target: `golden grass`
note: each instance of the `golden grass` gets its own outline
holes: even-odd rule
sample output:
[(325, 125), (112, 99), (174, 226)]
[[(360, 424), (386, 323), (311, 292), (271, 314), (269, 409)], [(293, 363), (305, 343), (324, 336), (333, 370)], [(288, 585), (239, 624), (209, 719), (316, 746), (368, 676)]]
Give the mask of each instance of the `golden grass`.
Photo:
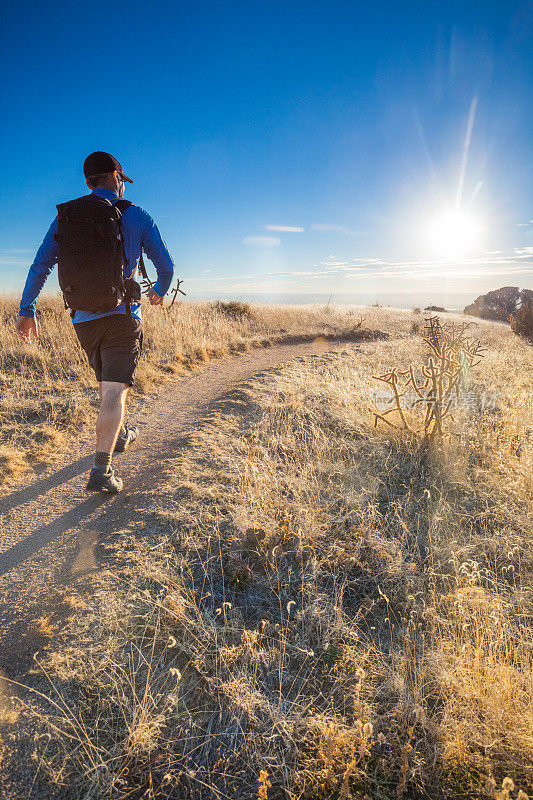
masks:
[[(93, 373), (79, 345), (68, 314), (59, 296), (43, 296), (38, 303), (37, 318), (40, 330), (39, 339), (28, 346), (17, 337), (14, 327), (19, 297), (3, 294), (0, 298), (0, 485), (12, 485), (38, 462), (47, 462), (64, 452), (70, 438), (80, 430), (94, 424), (98, 402)], [(144, 302), (143, 313), (145, 324), (144, 351), (136, 375), (134, 395), (145, 393), (172, 376), (185, 374), (197, 364), (236, 351), (243, 351), (285, 340), (289, 337), (341, 332), (352, 328), (359, 318), (352, 308), (251, 305), (252, 315), (239, 320), (223, 313), (214, 302), (181, 302), (170, 308), (153, 307)], [(376, 317), (374, 309), (364, 309), (365, 327), (371, 327)], [(407, 326), (407, 314), (398, 312), (394, 323), (400, 329)]]
[(397, 338), (298, 360), (231, 393), (193, 433), (189, 447), (173, 460), (166, 488), (144, 509), (142, 496), (131, 504), (132, 531), (142, 532), (134, 562), (120, 593), (101, 597), (98, 607), (84, 622), (85, 642), (49, 655), (44, 668), (50, 678), (52, 744), (41, 755), (42, 765), (67, 798), (268, 798), (389, 800), (400, 797), (525, 799), (533, 789), (532, 573), (532, 350), (502, 325), (475, 323), (472, 332), (489, 351), (472, 373), (470, 391), (497, 391), (497, 406), (482, 412), (470, 406), (457, 412), (449, 438), (430, 446), (417, 436), (373, 428), (375, 375), (422, 360), (425, 349), (420, 337), (408, 335), (414, 315), (373, 308), (370, 326), (391, 332)]

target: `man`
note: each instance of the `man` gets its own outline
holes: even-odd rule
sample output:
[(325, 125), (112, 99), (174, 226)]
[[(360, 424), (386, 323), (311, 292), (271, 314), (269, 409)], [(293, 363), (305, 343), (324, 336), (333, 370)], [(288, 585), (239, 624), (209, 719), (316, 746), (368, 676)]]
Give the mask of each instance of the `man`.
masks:
[[(124, 302), (111, 310), (97, 313), (81, 310), (72, 311), (72, 319), (76, 333), (94, 371), (99, 385), (100, 407), (96, 425), (96, 455), (86, 489), (116, 494), (122, 490), (124, 481), (115, 475), (111, 466), (112, 452), (123, 452), (138, 435), (137, 429), (123, 424), (126, 399), (142, 349), (142, 320), (140, 303), (132, 302), (128, 309)], [(157, 281), (147, 294), (151, 305), (160, 305), (171, 284), (174, 270), (173, 261), (155, 223), (148, 213), (138, 206), (131, 205), (122, 212), (122, 229), (124, 241), (123, 276), (128, 279), (134, 270), (143, 249), (154, 264), (157, 272)], [(58, 228), (57, 215), (49, 229), (30, 268), (23, 292), (16, 326), (19, 336), (28, 344), (38, 333), (35, 312), (36, 300), (58, 257), (58, 243), (55, 238)], [(123, 171), (119, 162), (109, 153), (98, 151), (89, 155), (84, 162), (84, 176), (91, 193), (114, 203), (123, 197), (125, 182), (133, 182)]]

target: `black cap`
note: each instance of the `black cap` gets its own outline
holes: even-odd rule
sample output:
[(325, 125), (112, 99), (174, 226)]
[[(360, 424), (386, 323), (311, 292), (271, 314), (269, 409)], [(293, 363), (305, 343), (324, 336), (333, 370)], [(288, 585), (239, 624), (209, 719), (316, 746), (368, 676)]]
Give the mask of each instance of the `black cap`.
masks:
[(124, 174), (122, 167), (118, 161), (111, 154), (101, 151), (97, 151), (90, 154), (85, 160), (83, 169), (85, 177), (88, 178), (105, 173), (112, 172), (116, 170), (120, 173), (125, 181), (132, 183), (134, 182)]

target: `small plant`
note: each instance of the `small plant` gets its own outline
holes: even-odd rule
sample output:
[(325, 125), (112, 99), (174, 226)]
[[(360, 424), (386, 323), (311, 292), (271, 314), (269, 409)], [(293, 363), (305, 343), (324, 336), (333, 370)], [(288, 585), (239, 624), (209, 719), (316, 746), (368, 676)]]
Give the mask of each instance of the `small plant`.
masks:
[(334, 667), (342, 658), (342, 653), (339, 647), (329, 644), (327, 648), (320, 654), (323, 660), (328, 667)]
[(253, 314), (250, 305), (247, 303), (239, 301), (225, 301), (217, 300), (213, 308), (219, 313), (223, 314), (237, 320), (241, 321), (246, 318), (249, 319), (253, 318)]
[(268, 778), (268, 774), (265, 770), (261, 770), (258, 781), (259, 783), (258, 800), (268, 800), (268, 790), (271, 786), (271, 783)]
[[(430, 439), (442, 436), (444, 419), (451, 415), (451, 411), (459, 396), (461, 388), (471, 369), (478, 364), (482, 349), (479, 341), (473, 341), (467, 338), (466, 333), (469, 323), (458, 325), (454, 323), (442, 326), (438, 317), (431, 317), (426, 319), (424, 342), (429, 346), (430, 353), (426, 364), (420, 368), (421, 377), (416, 377), (413, 365), (403, 372), (393, 368), (388, 374), (374, 377), (389, 386), (391, 406), (381, 413), (374, 412), (376, 426), (380, 419), (392, 427), (414, 432), (408, 423), (404, 410), (405, 403), (404, 399), (409, 392), (414, 394), (413, 408), (424, 408), (424, 437)], [(385, 417), (395, 412), (401, 421), (399, 427)]]
[(330, 305), (332, 296), (331, 292), (327, 303), (322, 309), (322, 313), (327, 314), (333, 313), (333, 309)]

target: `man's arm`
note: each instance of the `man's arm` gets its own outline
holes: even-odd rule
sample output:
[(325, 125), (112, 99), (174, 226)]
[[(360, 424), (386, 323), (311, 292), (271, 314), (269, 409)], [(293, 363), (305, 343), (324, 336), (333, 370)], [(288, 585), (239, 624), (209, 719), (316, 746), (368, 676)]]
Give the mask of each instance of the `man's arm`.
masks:
[(35, 313), (36, 300), (41, 291), (48, 276), (51, 272), (58, 258), (58, 245), (53, 236), (57, 233), (57, 216), (49, 228), (30, 268), (22, 295), (19, 316), (34, 317)]
[(38, 330), (35, 315), (36, 300), (58, 257), (58, 247), (54, 237), (57, 230), (57, 216), (52, 223), (40, 247), (30, 268), (22, 295), (19, 313), (16, 323), (16, 329), (21, 339), (26, 343), (31, 343), (31, 335), (38, 336)]
[(144, 212), (146, 224), (146, 228), (143, 233), (142, 240), (142, 246), (148, 257), (153, 263), (156, 269), (157, 275), (157, 280), (153, 287), (153, 292), (157, 295), (162, 298), (166, 293), (170, 287), (175, 269), (174, 263), (166, 245), (162, 238), (157, 226), (148, 213)]

